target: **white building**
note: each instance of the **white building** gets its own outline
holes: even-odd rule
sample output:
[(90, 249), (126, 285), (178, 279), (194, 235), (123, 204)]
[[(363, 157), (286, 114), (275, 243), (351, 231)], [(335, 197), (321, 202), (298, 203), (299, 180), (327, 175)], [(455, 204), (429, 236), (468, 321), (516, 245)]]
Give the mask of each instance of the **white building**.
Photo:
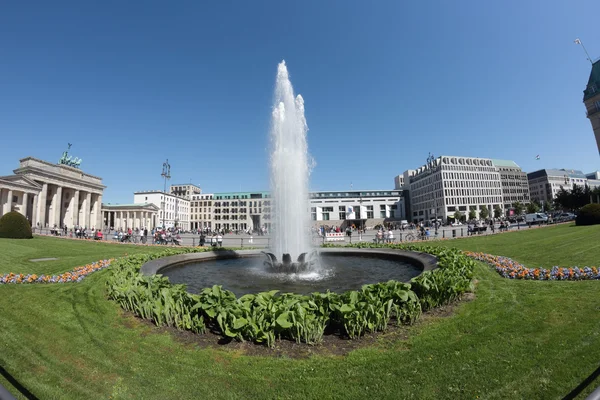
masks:
[(134, 204), (140, 204), (151, 203), (158, 207), (158, 226), (163, 226), (168, 228), (175, 227), (185, 230), (190, 230), (190, 201), (181, 197), (159, 191), (140, 191), (134, 193)]
[(407, 218), (405, 211), (405, 204), (402, 190), (363, 190), (361, 191), (322, 191), (310, 193), (310, 206), (311, 218), (315, 227), (323, 225), (346, 227), (348, 225), (354, 225), (358, 227), (371, 227), (386, 222), (400, 221)]
[(588, 184), (592, 190), (599, 182), (594, 179), (589, 179), (582, 171), (569, 169), (542, 169), (527, 174), (531, 198), (540, 202), (551, 202), (555, 199), (557, 194), (561, 187), (567, 190), (572, 190), (574, 185), (583, 187)]
[[(368, 227), (380, 223), (406, 219), (404, 200), (401, 191), (393, 190), (371, 190), (367, 191), (331, 191), (311, 192), (309, 201), (310, 213), (314, 227), (323, 225), (338, 226), (344, 226), (348, 223)], [(192, 195), (190, 202), (190, 215), (191, 229), (205, 228), (212, 229), (242, 230), (266, 228), (270, 230), (272, 221), (270, 192), (265, 191), (254, 192), (234, 192)]]
[(0, 216), (14, 210), (24, 215), (31, 223), (33, 227), (66, 227), (71, 228), (77, 225), (90, 228), (102, 227), (101, 205), (104, 186), (101, 178), (85, 173), (77, 167), (68, 165), (67, 151), (61, 159), (62, 163), (56, 164), (31, 157), (21, 159), (19, 167), (13, 171), (14, 175), (0, 176)]
[(409, 220), (417, 222), (437, 218), (445, 222), (449, 218), (453, 219), (455, 211), (460, 211), (467, 219), (471, 210), (475, 210), (476, 218), (480, 218), (481, 209), (487, 208), (489, 216), (493, 216), (495, 207), (499, 207), (504, 215), (513, 198), (519, 198), (523, 202), (529, 202), (529, 196), (523, 173), (518, 165), (511, 161), (471, 157), (447, 156), (442, 156), (429, 159), (426, 164), (415, 170), (407, 170), (404, 174), (404, 187), (408, 192), (407, 207), (409, 215)]
[(170, 194), (190, 200), (194, 195), (198, 195), (202, 193), (202, 191), (200, 187), (191, 183), (186, 184), (174, 184), (170, 185)]
[(190, 229), (196, 230), (199, 229), (206, 229), (213, 230), (213, 194), (192, 194), (190, 202)]
[(133, 204), (116, 204), (104, 203), (102, 206), (102, 211), (104, 224), (104, 228), (112, 228), (116, 230), (139, 229), (146, 229), (151, 230), (160, 225), (158, 218), (158, 213), (159, 209), (156, 205), (151, 203)]

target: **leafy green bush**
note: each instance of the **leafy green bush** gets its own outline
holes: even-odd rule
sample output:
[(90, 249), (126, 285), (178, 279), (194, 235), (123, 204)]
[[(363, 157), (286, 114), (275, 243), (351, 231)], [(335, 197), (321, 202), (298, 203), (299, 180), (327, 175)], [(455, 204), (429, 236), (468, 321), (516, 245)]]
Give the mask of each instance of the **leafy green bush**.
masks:
[[(350, 291), (340, 294), (330, 292), (301, 295), (289, 293), (279, 294), (277, 290), (247, 295), (237, 298), (233, 293), (218, 286), (204, 289), (199, 295), (187, 293), (184, 285), (171, 285), (167, 278), (157, 275), (149, 277), (141, 275), (139, 271), (143, 264), (153, 259), (176, 254), (207, 251), (208, 249), (187, 248), (171, 249), (154, 255), (135, 255), (116, 260), (111, 266), (112, 273), (107, 282), (108, 297), (116, 301), (124, 308), (143, 318), (152, 320), (159, 326), (164, 325), (195, 332), (204, 332), (206, 328), (230, 338), (241, 341), (251, 341), (272, 347), (277, 339), (288, 339), (311, 344), (318, 344), (326, 331), (357, 338), (368, 332), (385, 331), (393, 318), (397, 324), (413, 324), (423, 311), (450, 302), (472, 288), (471, 280), (475, 263), (457, 250), (430, 247), (420, 248), (413, 246), (388, 245), (384, 247), (427, 252), (438, 257), (438, 269), (425, 272), (408, 283), (391, 281), (363, 286), (360, 290)], [(359, 243), (351, 247), (383, 247), (379, 245)]]
[(32, 232), (30, 224), (28, 220), (20, 213), (15, 211), (11, 211), (0, 218), (0, 238), (25, 239), (32, 239)]
[(591, 225), (600, 224), (600, 204), (594, 203), (596, 204), (590, 204), (586, 205), (580, 209), (576, 219), (576, 225), (580, 226), (585, 225)]

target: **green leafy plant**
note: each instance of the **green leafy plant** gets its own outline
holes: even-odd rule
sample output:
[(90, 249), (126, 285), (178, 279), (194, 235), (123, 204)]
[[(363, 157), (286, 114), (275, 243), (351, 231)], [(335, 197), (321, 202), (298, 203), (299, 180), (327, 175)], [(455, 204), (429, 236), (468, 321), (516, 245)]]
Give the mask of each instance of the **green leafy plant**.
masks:
[(217, 286), (205, 289), (198, 295), (188, 293), (184, 285), (171, 285), (168, 279), (159, 275), (145, 276), (140, 274), (140, 266), (155, 258), (184, 253), (206, 251), (206, 249), (188, 248), (170, 249), (158, 254), (128, 256), (114, 261), (110, 268), (112, 272), (107, 281), (107, 295), (125, 309), (142, 318), (152, 320), (156, 325), (202, 333), (207, 329), (237, 341), (251, 341), (273, 347), (277, 339), (287, 339), (310, 344), (318, 344), (326, 331), (345, 335), (352, 339), (358, 338), (366, 333), (386, 330), (392, 320), (399, 324), (412, 324), (419, 318), (422, 312), (454, 300), (471, 289), (474, 261), (454, 249), (397, 245), (384, 245), (362, 242), (350, 246), (355, 248), (383, 247), (426, 252), (438, 257), (438, 269), (425, 272), (408, 283), (394, 281), (365, 285), (361, 289), (338, 294), (330, 292), (305, 295), (287, 293), (279, 294), (277, 290), (245, 295), (237, 299), (232, 292)]

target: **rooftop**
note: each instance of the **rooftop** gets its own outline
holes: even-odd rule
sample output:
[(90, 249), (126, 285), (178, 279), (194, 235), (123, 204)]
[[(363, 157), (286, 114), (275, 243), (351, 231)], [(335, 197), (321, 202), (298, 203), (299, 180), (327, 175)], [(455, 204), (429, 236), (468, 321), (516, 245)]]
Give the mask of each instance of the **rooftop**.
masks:
[(570, 178), (575, 178), (586, 179), (586, 175), (582, 171), (578, 170), (568, 169), (542, 169), (540, 170), (531, 172), (527, 174), (529, 178), (539, 177), (544, 175), (549, 176), (555, 176), (562, 177), (567, 176)]
[(508, 160), (492, 159), (492, 162), (494, 166), (499, 167), (503, 167), (520, 168), (520, 166), (513, 161), (512, 160)]

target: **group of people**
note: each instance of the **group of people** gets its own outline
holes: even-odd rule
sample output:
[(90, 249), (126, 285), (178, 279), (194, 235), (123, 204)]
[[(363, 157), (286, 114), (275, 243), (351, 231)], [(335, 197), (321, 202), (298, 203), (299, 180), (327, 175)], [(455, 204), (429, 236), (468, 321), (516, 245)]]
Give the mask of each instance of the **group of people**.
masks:
[(199, 246), (203, 247), (208, 242), (213, 247), (222, 247), (223, 241), (223, 236), (219, 233), (217, 234), (212, 234), (212, 236), (208, 237), (203, 234), (200, 235), (199, 242)]
[(379, 229), (375, 237), (375, 242), (378, 244), (388, 243), (392, 243), (395, 240), (394, 235), (392, 229), (385, 230), (382, 228), (380, 229)]
[(50, 231), (52, 235), (63, 236), (67, 236), (74, 237), (80, 239), (102, 239), (103, 235), (101, 230), (94, 227), (90, 228), (77, 225), (70, 229), (65, 225), (61, 228), (59, 228), (55, 225)]

